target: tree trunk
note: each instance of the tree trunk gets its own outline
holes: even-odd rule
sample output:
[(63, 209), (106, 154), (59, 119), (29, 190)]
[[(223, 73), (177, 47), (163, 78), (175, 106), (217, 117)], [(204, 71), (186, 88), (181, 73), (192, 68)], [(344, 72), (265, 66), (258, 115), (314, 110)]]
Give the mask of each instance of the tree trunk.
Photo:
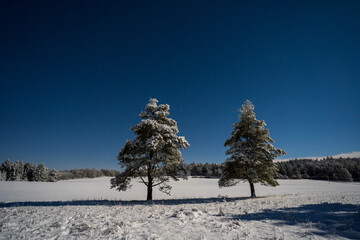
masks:
[(148, 164), (148, 169), (147, 173), (148, 177), (147, 175), (148, 179), (147, 192), (147, 201), (152, 201), (153, 180), (151, 174), (151, 166), (152, 165)]
[(251, 198), (255, 198), (256, 196), (255, 192), (254, 183), (250, 180), (248, 180), (250, 185), (251, 193)]
[(152, 186), (148, 185), (147, 190), (147, 201), (152, 201)]

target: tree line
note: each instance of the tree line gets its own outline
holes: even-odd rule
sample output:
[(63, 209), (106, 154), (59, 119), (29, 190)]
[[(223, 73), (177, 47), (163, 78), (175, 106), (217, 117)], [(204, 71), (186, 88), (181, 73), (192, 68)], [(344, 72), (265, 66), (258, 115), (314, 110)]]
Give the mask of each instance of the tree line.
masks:
[(298, 160), (294, 160), (283, 162), (279, 162), (275, 163), (277, 167), (277, 173), (275, 177), (279, 179), (311, 179), (318, 180), (341, 181), (360, 181), (360, 158), (339, 158), (335, 159), (331, 157), (328, 157), (321, 160), (302, 159)]
[(62, 170), (58, 172), (58, 179), (61, 180), (66, 180), (84, 178), (89, 178), (108, 177), (114, 177), (115, 175), (119, 173), (120, 172), (116, 170), (102, 169), (101, 170), (95, 169), (90, 169), (86, 168), (84, 169)]
[[(341, 181), (349, 182), (356, 181), (360, 181), (360, 158), (335, 158), (329, 157), (321, 160), (303, 159), (297, 159), (281, 162), (275, 162), (276, 172), (273, 178), (280, 179), (307, 179), (318, 180)], [(217, 178), (221, 176), (224, 166), (224, 164), (194, 163), (184, 165), (189, 176), (213, 177)]]
[(223, 168), (223, 164), (209, 163), (196, 163), (192, 162), (194, 163), (186, 164), (185, 165), (186, 172), (188, 176), (197, 176), (213, 178), (218, 178), (221, 176)]
[(89, 168), (81, 169), (64, 170), (56, 171), (55, 169), (49, 170), (44, 164), (40, 163), (38, 166), (32, 163), (25, 163), (25, 164), (21, 161), (12, 162), (8, 159), (1, 164), (0, 169), (0, 181), (27, 181), (50, 182), (54, 182), (60, 180), (65, 180), (85, 178), (110, 177), (113, 177), (120, 172), (116, 170), (102, 169), (99, 170), (95, 169), (87, 169)]
[(56, 170), (49, 170), (44, 164), (40, 163), (38, 166), (32, 163), (26, 163), (24, 166), (23, 161), (12, 162), (8, 159), (0, 165), (0, 181), (29, 181), (50, 182), (54, 182), (58, 180), (58, 176)]
[[(303, 159), (297, 159), (281, 162), (274, 162), (277, 169), (275, 176), (276, 179), (307, 179), (318, 180), (341, 181), (360, 181), (360, 158), (336, 158), (328, 157), (321, 160)], [(121, 172), (117, 170), (103, 169), (87, 169), (89, 168), (55, 171), (57, 170), (43, 170), (47, 169), (43, 164), (35, 165), (31, 163), (26, 163), (22, 168), (22, 161), (11, 162), (7, 160), (0, 166), (0, 181), (51, 181), (87, 178), (108, 177), (113, 177)], [(221, 176), (224, 166), (223, 164), (211, 163), (194, 163), (184, 164), (187, 175), (195, 177), (218, 178)]]

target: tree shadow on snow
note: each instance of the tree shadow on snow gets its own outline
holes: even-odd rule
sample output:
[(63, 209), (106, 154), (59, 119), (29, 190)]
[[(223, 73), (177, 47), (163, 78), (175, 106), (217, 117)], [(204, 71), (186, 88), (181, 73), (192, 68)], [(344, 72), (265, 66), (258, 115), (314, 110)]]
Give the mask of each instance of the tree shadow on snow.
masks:
[(37, 201), (39, 202), (34, 201), (20, 202), (0, 202), (0, 208), (15, 207), (22, 207), (31, 206), (40, 207), (47, 206), (45, 207), (58, 206), (116, 206), (147, 205), (151, 205), (155, 204), (160, 205), (172, 205), (195, 204), (213, 203), (220, 202), (233, 202), (235, 201), (249, 199), (248, 197), (227, 198), (221, 197), (216, 198), (202, 198), (180, 199), (175, 199), (157, 200), (149, 201), (137, 200), (125, 201), (117, 200), (111, 201), (113, 200), (85, 200), (63, 201)]
[(302, 225), (303, 233), (299, 233), (300, 237), (305, 234), (316, 235), (325, 237), (338, 236), (351, 239), (360, 239), (360, 205), (345, 204), (337, 203), (324, 203), (320, 204), (316, 204), (304, 205), (292, 208), (266, 209), (260, 212), (238, 215), (233, 215), (229, 218), (233, 220), (235, 219), (243, 221), (262, 221), (273, 220), (272, 224), (280, 227), (286, 225)]

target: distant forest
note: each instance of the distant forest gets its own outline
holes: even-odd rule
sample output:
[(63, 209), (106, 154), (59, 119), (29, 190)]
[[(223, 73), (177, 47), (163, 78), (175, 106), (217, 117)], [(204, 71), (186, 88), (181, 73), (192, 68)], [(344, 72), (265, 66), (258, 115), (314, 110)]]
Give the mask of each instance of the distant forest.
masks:
[(31, 181), (50, 182), (54, 182), (58, 180), (58, 175), (56, 170), (50, 170), (43, 164), (36, 165), (32, 163), (26, 163), (24, 166), (23, 161), (10, 162), (10, 160), (6, 160), (5, 162), (1, 164), (0, 169), (0, 181)]
[[(349, 182), (354, 181), (360, 181), (360, 158), (338, 158), (336, 159), (329, 157), (320, 160), (302, 159), (296, 160), (298, 159), (281, 162), (275, 162), (277, 169), (276, 179), (309, 179), (318, 180), (341, 181), (345, 181)], [(188, 175), (192, 176), (215, 177), (220, 177), (223, 168), (222, 164), (196, 163), (186, 164)]]
[(10, 162), (10, 160), (6, 160), (0, 167), (0, 181), (31, 181), (50, 182), (54, 182), (60, 180), (64, 180), (84, 178), (93, 178), (107, 176), (115, 176), (120, 171), (103, 169), (99, 170), (93, 169), (82, 169), (66, 170), (58, 171), (54, 170), (50, 170), (43, 164), (36, 165), (32, 163), (26, 163), (24, 166), (23, 161)]
[(329, 157), (322, 160), (312, 160), (308, 159), (294, 160), (283, 162), (277, 162), (276, 165), (278, 169), (276, 178), (281, 179), (314, 179), (318, 180), (341, 181), (360, 181), (360, 158), (345, 158), (347, 159), (339, 158), (336, 159)]
[[(328, 157), (321, 160), (299, 159), (275, 163), (278, 170), (275, 178), (280, 179), (305, 179), (352, 182), (353, 181), (360, 181), (360, 158), (335, 158)], [(11, 162), (7, 159), (0, 167), (0, 181), (48, 181), (53, 182), (59, 180), (65, 180), (82, 178), (113, 177), (120, 171), (104, 169), (99, 170), (95, 169), (80, 169), (56, 171), (47, 169), (44, 164), (35, 165), (31, 163), (27, 163), (24, 165), (22, 161)], [(221, 176), (223, 165), (212, 163), (192, 163), (184, 165), (189, 176), (193, 176), (213, 178), (217, 178)]]
[(89, 169), (85, 168), (87, 169), (80, 169), (66, 170), (62, 170), (58, 172), (59, 178), (59, 180), (65, 180), (83, 178), (88, 178), (107, 177), (113, 177), (121, 171), (105, 169), (98, 170), (96, 169)]

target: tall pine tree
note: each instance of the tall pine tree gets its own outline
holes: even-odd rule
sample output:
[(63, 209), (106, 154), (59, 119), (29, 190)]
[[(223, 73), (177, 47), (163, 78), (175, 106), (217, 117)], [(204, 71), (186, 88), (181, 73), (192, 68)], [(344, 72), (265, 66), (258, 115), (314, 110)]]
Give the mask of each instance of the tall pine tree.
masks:
[(278, 182), (273, 178), (276, 172), (276, 168), (273, 162), (273, 159), (283, 154), (287, 154), (283, 150), (275, 148), (271, 143), (275, 142), (270, 137), (269, 130), (265, 128), (266, 125), (264, 121), (257, 120), (253, 111), (254, 110), (254, 106), (248, 99), (242, 106), (240, 110), (239, 121), (233, 124), (234, 129), (230, 138), (226, 140), (224, 146), (229, 148), (226, 152), (226, 154), (231, 156), (226, 160), (222, 175), (218, 183), (220, 187), (226, 187), (236, 185), (241, 179), (250, 183), (251, 197), (256, 197), (254, 183), (260, 183), (271, 186), (277, 186)]
[(152, 193), (153, 187), (159, 186), (160, 191), (169, 194), (172, 187), (166, 183), (171, 179), (178, 180), (179, 177), (186, 179), (186, 172), (183, 159), (179, 149), (185, 150), (189, 145), (184, 137), (177, 136), (178, 130), (176, 121), (167, 117), (169, 114), (169, 105), (165, 104), (157, 105), (158, 101), (155, 99), (150, 99), (144, 111), (140, 113), (141, 122), (129, 129), (136, 134), (135, 141), (127, 140), (123, 148), (120, 150), (117, 158), (121, 167), (121, 173), (111, 180), (111, 188), (116, 188), (120, 191), (124, 191), (131, 187), (130, 183), (132, 178), (140, 178), (142, 183), (147, 186), (147, 200), (152, 200)]

